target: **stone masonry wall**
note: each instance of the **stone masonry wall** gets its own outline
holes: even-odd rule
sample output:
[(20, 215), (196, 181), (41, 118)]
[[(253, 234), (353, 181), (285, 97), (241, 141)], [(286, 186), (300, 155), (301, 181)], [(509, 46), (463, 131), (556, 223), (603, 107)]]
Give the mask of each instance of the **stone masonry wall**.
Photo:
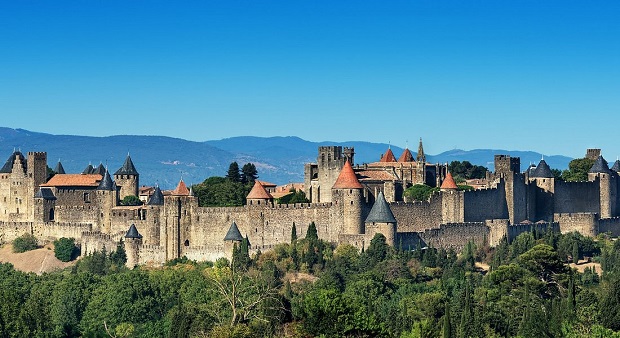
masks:
[(469, 223), (455, 223), (441, 224), (439, 228), (427, 230), (420, 234), (421, 237), (429, 247), (440, 248), (452, 248), (459, 251), (466, 245), (468, 241), (472, 241), (479, 246), (483, 245), (489, 236), (489, 228), (482, 222), (471, 222)]

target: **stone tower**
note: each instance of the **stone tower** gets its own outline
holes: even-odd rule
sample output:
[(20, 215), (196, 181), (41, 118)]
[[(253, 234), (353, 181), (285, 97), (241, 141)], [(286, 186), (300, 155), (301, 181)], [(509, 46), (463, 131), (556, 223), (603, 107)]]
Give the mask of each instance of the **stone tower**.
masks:
[(610, 218), (616, 216), (617, 208), (617, 184), (618, 176), (610, 170), (607, 162), (603, 157), (599, 155), (594, 164), (588, 173), (588, 181), (594, 181), (599, 180), (600, 188), (600, 218)]
[(391, 246), (394, 246), (396, 241), (396, 232), (397, 222), (382, 192), (379, 193), (375, 202), (365, 221), (365, 234), (366, 232), (369, 244), (372, 238), (376, 233), (380, 233), (384, 235), (386, 239), (386, 243)]
[(416, 161), (419, 162), (425, 163), (426, 161), (426, 159), (423, 147), (422, 138), (420, 138), (417, 155), (416, 157)]
[(120, 188), (119, 199), (121, 200), (128, 196), (138, 196), (139, 180), (139, 174), (136, 169), (133, 163), (129, 154), (128, 154), (124, 163), (122, 167), (117, 170), (114, 174), (114, 178), (117, 184)]
[(346, 161), (339, 175), (332, 188), (333, 203), (339, 205), (342, 211), (343, 221), (343, 234), (364, 234), (364, 225), (362, 217), (363, 205), (364, 198), (363, 193), (364, 188), (360, 183), (357, 178), (350, 163)]
[(232, 262), (232, 258), (234, 245), (240, 245), (243, 240), (243, 238), (241, 234), (235, 221), (233, 221), (227, 233), (224, 238), (224, 251), (227, 258)]
[(526, 187), (524, 175), (520, 174), (520, 158), (507, 155), (495, 155), (494, 161), (495, 167), (495, 172), (491, 178), (498, 182), (503, 181), (504, 185), (506, 205), (508, 213), (508, 218), (512, 225), (527, 219), (527, 214)]
[(459, 223), (464, 221), (464, 204), (463, 199), (464, 192), (458, 191), (458, 187), (455, 182), (451, 174), (448, 171), (440, 187), (442, 206), (442, 223)]
[(253, 187), (249, 193), (246, 197), (247, 205), (258, 205), (269, 206), (273, 204), (273, 198), (271, 194), (269, 194), (260, 182), (256, 180)]
[(131, 269), (138, 265), (140, 261), (140, 248), (142, 245), (142, 235), (138, 231), (135, 224), (131, 224), (131, 225), (125, 236), (124, 248), (126, 252), (127, 258), (126, 266)]
[(180, 182), (170, 195), (164, 197), (164, 227), (160, 233), (161, 240), (166, 249), (166, 259), (169, 260), (181, 257), (182, 253), (183, 247), (189, 246), (192, 240), (191, 235), (192, 210), (197, 206), (196, 198), (192, 196), (184, 181), (180, 179)]
[(532, 202), (533, 206), (528, 207), (529, 220), (542, 220), (553, 221), (554, 207), (555, 179), (552, 170), (543, 158), (538, 165), (538, 166), (528, 171), (529, 175), (528, 179), (530, 183), (534, 183), (537, 189), (534, 191), (535, 197), (534, 201)]
[[(342, 147), (340, 146), (321, 146), (319, 149), (319, 154), (317, 159), (318, 167), (318, 180), (319, 190), (315, 196), (319, 196), (316, 202), (330, 202), (332, 199), (330, 187), (332, 187), (336, 181), (346, 161), (345, 157), (343, 156)], [(349, 148), (351, 156), (354, 155), (353, 148)]]
[(37, 192), (34, 197), (34, 221), (47, 223), (55, 220), (55, 204), (56, 198), (50, 188), (40, 188)]
[(101, 209), (100, 218), (100, 223), (99, 225), (101, 230), (109, 233), (111, 230), (111, 220), (112, 208), (116, 206), (117, 196), (116, 187), (110, 176), (109, 172), (106, 170), (96, 190), (99, 205)]

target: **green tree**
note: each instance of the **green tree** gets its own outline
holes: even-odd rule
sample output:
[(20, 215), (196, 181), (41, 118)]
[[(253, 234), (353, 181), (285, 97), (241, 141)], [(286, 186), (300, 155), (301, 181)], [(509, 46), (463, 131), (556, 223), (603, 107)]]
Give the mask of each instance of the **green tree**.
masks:
[(198, 200), (200, 206), (210, 207), (211, 206), (241, 206), (246, 204), (246, 197), (252, 187), (238, 182), (234, 182), (223, 177), (210, 177), (201, 183), (193, 186), (193, 191)]
[(143, 204), (143, 202), (137, 196), (133, 195), (127, 195), (129, 196), (125, 196), (121, 202), (121, 205), (126, 206), (138, 206)]
[(308, 227), (307, 232), (305, 238), (311, 240), (317, 240), (318, 238), (317, 230), (316, 226), (314, 222), (311, 222)]
[(109, 257), (110, 261), (118, 267), (124, 267), (127, 261), (127, 257), (125, 249), (123, 243), (123, 239), (121, 238), (118, 243), (115, 251), (111, 253)]
[(78, 249), (75, 244), (75, 240), (72, 238), (67, 238), (63, 237), (53, 242), (54, 246), (54, 252), (56, 258), (63, 262), (67, 262), (72, 260), (76, 257), (78, 253)]
[(38, 246), (37, 240), (35, 236), (29, 233), (27, 233), (14, 239), (12, 244), (13, 246), (13, 252), (20, 253), (36, 249)]
[(588, 173), (594, 164), (594, 160), (586, 158), (580, 158), (578, 159), (573, 159), (569, 164), (569, 168), (562, 172), (562, 178), (566, 181), (572, 182), (579, 181), (587, 181), (588, 177)]
[(291, 243), (293, 246), (297, 240), (297, 232), (295, 222), (293, 222), (291, 232)]
[(229, 168), (225, 177), (227, 179), (232, 182), (241, 182), (241, 179), (239, 167), (237, 163), (238, 162), (232, 162), (229, 166)]
[(449, 302), (446, 302), (445, 307), (445, 311), (443, 319), (442, 332), (442, 338), (451, 338), (452, 334), (451, 333), (451, 329), (450, 310), (450, 306)]
[(404, 196), (410, 199), (418, 201), (426, 201), (431, 197), (432, 193), (439, 190), (439, 188), (433, 188), (425, 184), (417, 184), (407, 188), (404, 192)]
[(258, 172), (255, 165), (252, 163), (247, 163), (242, 167), (241, 172), (242, 170), (241, 177), (241, 182), (245, 184), (249, 183), (253, 185), (255, 181), (258, 177)]

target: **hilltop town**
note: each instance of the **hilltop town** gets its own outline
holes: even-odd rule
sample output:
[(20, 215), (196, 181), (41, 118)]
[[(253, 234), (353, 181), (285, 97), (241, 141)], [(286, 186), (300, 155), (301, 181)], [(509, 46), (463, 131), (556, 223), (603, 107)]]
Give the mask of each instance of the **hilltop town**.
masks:
[[(66, 173), (59, 161), (50, 176), (46, 152), (13, 152), (0, 170), (0, 242), (9, 242), (26, 233), (34, 235), (41, 243), (72, 236), (80, 244), (82, 255), (115, 248), (122, 238), (128, 258), (127, 265), (149, 264), (158, 265), (180, 257), (202, 261), (230, 255), (233, 244), (247, 237), (252, 252), (269, 250), (279, 243), (290, 242), (292, 229), (295, 224), (301, 237), (309, 223), (315, 223), (319, 238), (334, 243), (348, 243), (360, 249), (367, 248), (375, 233), (382, 233), (390, 245), (407, 250), (428, 246), (461, 249), (468, 241), (496, 245), (504, 238), (511, 239), (523, 232), (535, 229), (567, 232), (576, 231), (589, 237), (608, 232), (615, 236), (620, 232), (618, 187), (620, 164), (617, 160), (611, 169), (598, 149), (588, 149), (586, 156), (595, 161), (585, 182), (566, 182), (556, 179), (544, 160), (524, 172), (520, 172), (520, 159), (506, 155), (495, 155), (495, 172), (488, 172), (484, 184), (471, 191), (460, 191), (446, 165), (427, 163), (421, 140), (416, 155), (407, 149), (397, 157), (390, 148), (374, 163), (356, 164), (354, 147), (319, 146), (316, 163), (305, 164), (303, 189), (311, 203), (291, 204), (274, 204), (273, 187), (257, 181), (247, 197), (247, 204), (240, 207), (200, 207), (191, 189), (181, 179), (175, 189), (164, 194), (160, 188), (140, 189), (140, 175), (129, 154), (122, 166), (112, 173), (106, 168), (89, 166), (81, 173)], [(403, 193), (407, 187), (422, 183), (441, 189), (426, 201), (408, 201)], [(147, 190), (143, 205), (125, 206), (120, 203), (126, 196), (137, 196)]]

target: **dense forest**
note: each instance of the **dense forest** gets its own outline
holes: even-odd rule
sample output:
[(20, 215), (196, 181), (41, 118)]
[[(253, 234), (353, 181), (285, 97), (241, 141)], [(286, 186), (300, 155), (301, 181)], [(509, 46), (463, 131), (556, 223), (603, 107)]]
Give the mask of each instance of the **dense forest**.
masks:
[[(471, 242), (460, 252), (429, 248), (418, 251), (404, 251), (386, 245), (383, 235), (376, 235), (366, 251), (360, 252), (350, 245), (334, 246), (317, 238), (315, 227), (310, 224), (305, 238), (297, 238), (294, 226), (291, 243), (282, 244), (270, 251), (249, 255), (247, 239), (235, 246), (232, 258), (200, 263), (179, 259), (159, 268), (137, 267), (131, 271), (124, 267), (125, 258), (120, 245), (113, 254), (98, 253), (79, 259), (76, 265), (63, 271), (38, 275), (16, 271), (10, 264), (0, 264), (0, 336), (7, 337), (308, 337), (314, 336), (341, 337), (616, 337), (620, 328), (620, 243), (603, 236), (593, 239), (574, 233), (523, 233), (511, 243), (504, 242), (495, 248), (477, 247)], [(589, 267), (580, 272), (573, 267), (585, 267), (589, 261), (598, 262), (603, 270), (601, 276)]]

